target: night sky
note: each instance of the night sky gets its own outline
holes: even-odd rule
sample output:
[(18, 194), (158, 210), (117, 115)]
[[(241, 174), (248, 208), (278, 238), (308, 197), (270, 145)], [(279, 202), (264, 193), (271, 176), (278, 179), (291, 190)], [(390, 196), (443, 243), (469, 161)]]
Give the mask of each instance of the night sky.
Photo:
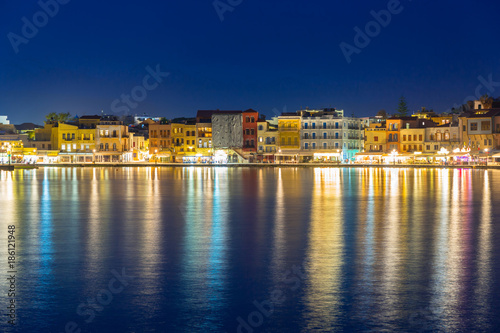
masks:
[[(144, 1), (71, 1), (59, 7), (58, 13), (43, 23), (44, 15), (36, 15), (42, 8), (34, 1), (4, 1), (0, 2), (1, 41), (0, 64), (0, 115), (7, 115), (13, 123), (31, 122), (42, 123), (45, 114), (52, 112), (70, 112), (74, 114), (121, 113), (158, 115), (169, 118), (195, 115), (198, 109), (254, 109), (269, 116), (276, 115), (284, 110), (295, 111), (302, 107), (318, 108), (333, 107), (344, 109), (348, 115), (365, 116), (372, 115), (382, 108), (394, 113), (400, 96), (406, 96), (411, 111), (424, 106), (442, 112), (472, 96), (480, 83), (479, 76), (500, 82), (499, 3), (495, 1), (460, 1), (402, 0), (388, 25), (375, 32), (368, 45), (353, 53), (349, 64), (339, 45), (344, 42), (354, 46), (355, 26), (364, 31), (367, 23), (375, 20), (370, 11), (386, 10), (392, 1), (279, 1), (221, 0), (219, 4), (237, 4), (222, 14), (222, 22), (212, 0)], [(143, 80), (148, 73), (147, 67), (154, 69), (158, 65), (161, 72), (170, 72), (158, 83), (152, 79), (146, 82), (151, 88), (144, 99), (130, 107), (120, 101), (112, 109), (111, 104), (123, 94), (144, 92)], [(23, 16), (32, 24), (34, 14), (41, 22), (37, 34), (18, 44), (16, 52), (11, 41), (13, 34), (23, 39)], [(500, 83), (479, 90), (500, 97)]]

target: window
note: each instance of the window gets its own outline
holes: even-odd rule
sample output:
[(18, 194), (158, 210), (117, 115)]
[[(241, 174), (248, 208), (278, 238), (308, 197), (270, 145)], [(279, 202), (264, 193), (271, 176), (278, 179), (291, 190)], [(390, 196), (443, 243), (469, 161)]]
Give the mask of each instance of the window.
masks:
[(308, 149), (308, 143), (305, 143), (304, 146), (305, 149)]
[(338, 129), (339, 127), (339, 125), (337, 121), (335, 124), (335, 128)]
[(488, 141), (489, 146), (493, 145), (492, 144), (492, 140), (490, 138)]
[(327, 143), (325, 143), (327, 142), (323, 143), (323, 149), (326, 149), (327, 147)]
[(305, 129), (308, 129), (308, 123), (305, 123), (304, 126)]
[(65, 140), (66, 139), (66, 135), (64, 132), (62, 135), (62, 139)]
[(464, 124), (463, 126), (463, 132), (467, 131), (466, 130), (466, 126)]
[(413, 141), (417, 141), (417, 135), (413, 135)]
[(377, 142), (378, 142), (378, 136), (374, 136), (374, 141)]
[(477, 123), (470, 123), (470, 130), (473, 131), (477, 131)]
[(398, 141), (398, 134), (394, 134), (394, 141)]
[(434, 134), (431, 134), (430, 136), (430, 140), (433, 141), (434, 141)]
[(434, 150), (437, 150), (435, 151), (439, 150), (439, 145), (434, 145)]
[(116, 151), (117, 150), (117, 146), (116, 143), (113, 143), (113, 151)]
[(105, 145), (105, 150), (108, 151), (109, 149), (109, 145), (107, 142)]
[(263, 126), (261, 125), (259, 125), (258, 128), (258, 130), (262, 131), (263, 130)]
[(304, 138), (307, 139), (309, 139), (309, 134), (307, 133), (306, 132)]
[(393, 141), (393, 137), (392, 134), (389, 134), (389, 141), (392, 142)]
[(113, 130), (113, 137), (117, 137), (117, 135), (116, 130)]
[(323, 129), (326, 129), (327, 127), (326, 123), (323, 123)]
[(490, 122), (488, 121), (482, 121), (481, 124), (481, 129), (482, 131), (486, 131), (490, 130)]
[(288, 140), (288, 145), (291, 145), (291, 137), (289, 137)]
[(313, 142), (312, 145), (312, 149), (315, 149), (316, 147), (316, 143)]
[(294, 145), (297, 146), (298, 144), (298, 139), (296, 136), (294, 139)]
[(422, 151), (422, 147), (424, 146), (420, 145), (419, 146), (419, 151)]
[(312, 129), (315, 129), (315, 123), (312, 123)]
[(422, 141), (422, 135), (419, 135), (419, 141)]
[(61, 150), (65, 150), (66, 149), (66, 145), (64, 144), (61, 145)]
[(403, 135), (403, 137), (402, 141), (406, 141), (406, 135)]
[[(251, 141), (251, 147), (254, 147), (255, 145), (255, 143), (253, 139)], [(252, 118), (253, 120), (253, 117)]]
[(254, 123), (255, 121), (254, 117), (252, 115), (251, 119), (251, 123)]
[(426, 145), (426, 150), (430, 150), (430, 145)]
[(259, 139), (259, 142), (263, 142), (263, 137), (259, 137), (258, 141)]
[(487, 143), (487, 139), (484, 139), (484, 144), (486, 147)]
[(406, 151), (406, 145), (403, 145), (403, 150)]
[(250, 134), (250, 130), (248, 129), (246, 129), (245, 132), (246, 135), (249, 135)]
[(316, 133), (312, 133), (312, 139), (316, 139)]
[(327, 134), (325, 131), (323, 134), (323, 139), (327, 139)]
[(255, 131), (254, 133), (254, 129), (251, 129), (250, 132), (251, 135), (254, 135)]
[(444, 135), (444, 140), (449, 140), (450, 138), (449, 132), (445, 132)]

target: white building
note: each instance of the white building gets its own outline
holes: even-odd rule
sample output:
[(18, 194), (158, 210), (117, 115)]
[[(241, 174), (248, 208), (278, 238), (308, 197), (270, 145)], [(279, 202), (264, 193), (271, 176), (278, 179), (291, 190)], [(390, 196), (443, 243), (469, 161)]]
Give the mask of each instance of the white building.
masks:
[(7, 118), (9, 117), (0, 115), (0, 124), (9, 125), (10, 123), (10, 122)]

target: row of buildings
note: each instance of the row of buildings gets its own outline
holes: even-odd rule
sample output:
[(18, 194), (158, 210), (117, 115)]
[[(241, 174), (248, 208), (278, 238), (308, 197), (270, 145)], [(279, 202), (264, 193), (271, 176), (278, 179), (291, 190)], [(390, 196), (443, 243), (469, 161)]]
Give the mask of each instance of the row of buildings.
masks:
[(494, 156), (500, 145), (500, 108), (485, 108), (477, 100), (472, 110), (458, 114), (437, 115), (431, 112), (418, 112), (410, 117), (388, 117), (378, 116), (361, 118), (345, 116), (344, 111), (331, 108), (315, 110), (307, 109), (291, 113), (284, 113), (269, 120), (254, 110), (239, 111), (199, 110), (195, 118), (182, 118), (171, 120), (157, 117), (144, 119), (133, 125), (126, 125), (115, 116), (81, 116), (66, 122), (47, 121), (44, 127), (33, 129), (31, 133), (2, 134), (0, 129), (0, 158), (3, 164), (9, 161), (33, 163), (105, 163), (134, 162), (177, 163), (240, 163), (253, 162), (276, 163), (299, 162), (374, 163), (395, 162), (427, 163), (451, 161), (466, 161)]

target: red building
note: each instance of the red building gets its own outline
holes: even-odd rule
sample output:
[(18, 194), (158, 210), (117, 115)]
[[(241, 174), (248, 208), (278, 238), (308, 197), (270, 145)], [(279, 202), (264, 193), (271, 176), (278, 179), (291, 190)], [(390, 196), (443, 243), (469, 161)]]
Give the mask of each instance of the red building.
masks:
[(257, 128), (258, 128), (257, 124), (259, 116), (259, 113), (254, 110), (250, 109), (242, 112), (243, 124), (243, 152), (250, 153), (257, 153)]

